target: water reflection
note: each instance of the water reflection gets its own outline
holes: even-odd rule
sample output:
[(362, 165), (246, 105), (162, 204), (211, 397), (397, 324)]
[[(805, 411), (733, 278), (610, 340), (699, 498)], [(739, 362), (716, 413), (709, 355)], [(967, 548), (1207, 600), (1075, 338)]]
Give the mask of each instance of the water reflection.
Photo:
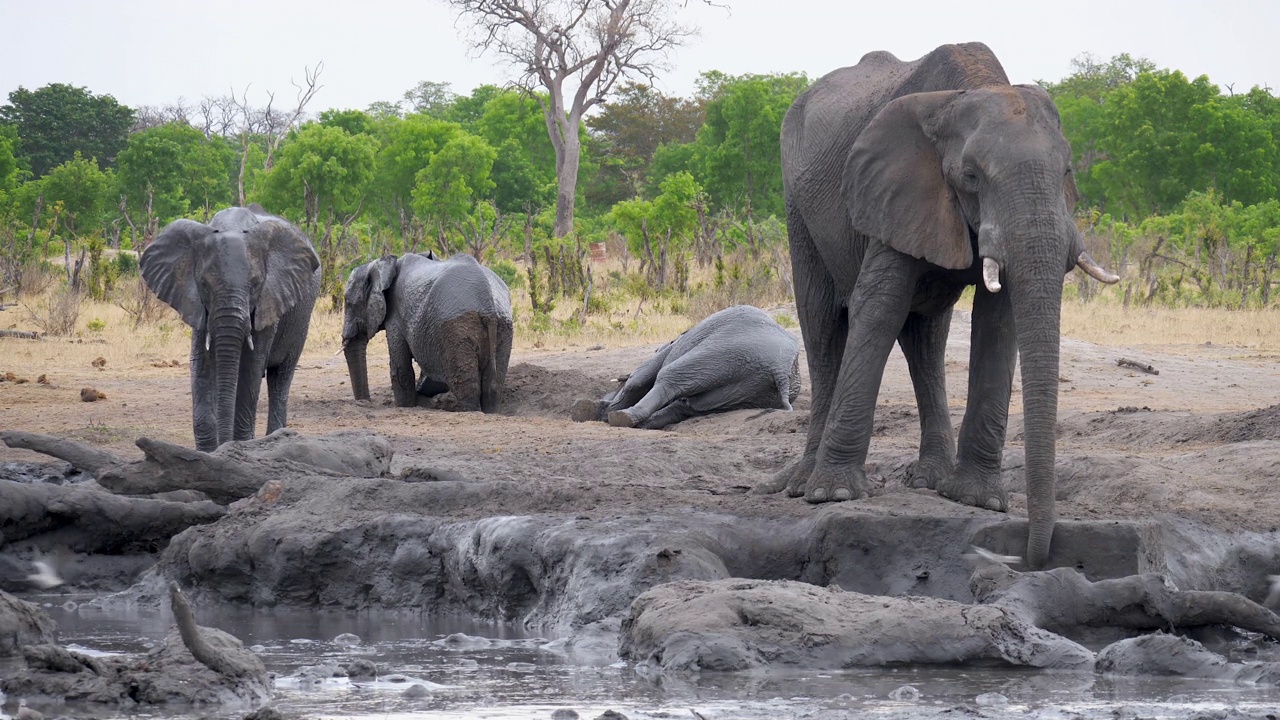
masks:
[[(279, 609), (201, 608), (200, 623), (220, 627), (253, 646), (269, 669), (277, 674), (276, 706), (287, 714), (331, 718), (461, 718), (471, 720), (550, 718), (554, 710), (568, 708), (589, 720), (612, 708), (632, 718), (695, 718), (694, 710), (704, 718), (861, 718), (956, 717), (955, 708), (964, 706), (984, 717), (1058, 717), (1113, 718), (1120, 707), (1142, 716), (1182, 718), (1233, 707), (1252, 717), (1280, 709), (1280, 690), (1225, 683), (1103, 678), (1086, 675), (997, 668), (895, 668), (833, 672), (785, 672), (721, 674), (679, 678), (648, 677), (620, 663), (608, 666), (582, 661), (563, 650), (563, 644), (513, 626), (403, 612), (347, 612)], [(168, 633), (169, 613), (135, 608), (45, 607), (59, 624), (61, 641), (104, 652), (144, 652)], [(305, 679), (289, 678), (306, 665), (344, 667), (360, 657), (376, 664), (378, 680), (355, 681), (314, 670)], [(114, 717), (98, 708), (68, 708), (57, 711), (83, 717)], [(908, 685), (919, 693), (895, 692)], [(415, 683), (423, 688), (406, 694)]]

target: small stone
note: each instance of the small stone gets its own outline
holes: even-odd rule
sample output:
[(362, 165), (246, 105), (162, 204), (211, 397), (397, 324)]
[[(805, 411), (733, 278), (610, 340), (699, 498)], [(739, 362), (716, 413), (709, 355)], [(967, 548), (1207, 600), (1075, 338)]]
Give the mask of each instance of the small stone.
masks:
[(627, 716), (621, 713), (611, 709), (608, 709), (594, 720), (628, 720)]
[(361, 645), (362, 641), (361, 638), (357, 635), (350, 633), (342, 633), (335, 637), (334, 642), (335, 644), (349, 647)]
[(96, 368), (103, 368), (107, 363), (106, 358), (100, 356), (91, 362), (91, 365)]
[(906, 702), (912, 702), (918, 700), (921, 695), (920, 691), (914, 687), (909, 685), (905, 685), (896, 689), (889, 694), (889, 698), (895, 701)]
[(992, 692), (978, 695), (975, 699), (975, 704), (979, 706), (1003, 706), (1007, 705), (1009, 701), (1007, 697), (999, 693)]
[(244, 720), (283, 720), (283, 715), (273, 707), (267, 706), (258, 709), (244, 716)]
[(423, 685), (419, 683), (415, 683), (409, 687), (402, 693), (402, 697), (406, 699), (417, 699), (429, 696), (430, 694), (429, 690)]
[(37, 379), (37, 383), (43, 385), (48, 385), (51, 383), (48, 379), (46, 374), (41, 374)]
[(392, 674), (384, 677), (383, 680), (387, 682), (394, 683), (404, 683), (409, 681), (408, 677), (402, 674)]
[(98, 400), (105, 399), (107, 396), (103, 392), (91, 387), (83, 387), (80, 391), (80, 399), (84, 402), (94, 402)]
[(554, 711), (551, 716), (552, 720), (578, 720), (580, 716), (577, 712), (571, 709), (562, 708)]

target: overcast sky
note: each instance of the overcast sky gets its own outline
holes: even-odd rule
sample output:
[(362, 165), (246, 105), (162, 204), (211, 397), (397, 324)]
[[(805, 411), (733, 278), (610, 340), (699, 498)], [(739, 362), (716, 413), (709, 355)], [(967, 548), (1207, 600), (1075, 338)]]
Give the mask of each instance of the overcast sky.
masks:
[[(289, 82), (323, 59), (322, 89), (309, 109), (362, 108), (377, 100), (397, 100), (420, 80), (444, 81), (463, 94), (482, 83), (503, 84), (512, 73), (493, 57), (472, 58), (448, 8), (441, 0), (337, 2), (333, 0), (220, 0), (203, 4), (178, 0), (0, 0), (0, 101), (20, 85), (32, 89), (57, 81), (82, 86), (131, 106), (225, 94), (251, 84), (250, 101), (261, 104), (268, 89), (287, 102), (295, 94)], [(689, 0), (682, 16), (702, 33), (672, 55), (658, 87), (668, 94), (689, 95), (700, 72), (716, 69), (731, 74), (801, 71), (814, 78), (855, 61), (869, 50), (887, 49), (903, 59), (914, 59), (942, 43), (981, 40), (993, 48), (1014, 83), (1059, 78), (1069, 73), (1071, 59), (1084, 51), (1105, 58), (1125, 52), (1244, 91), (1255, 84), (1280, 88), (1280, 52), (1276, 51), (1280, 3), (1269, 0), (1168, 1), (1146, 0), (1080, 0), (1070, 3), (928, 0), (864, 3), (847, 0), (720, 0), (731, 8), (709, 8), (698, 0)]]

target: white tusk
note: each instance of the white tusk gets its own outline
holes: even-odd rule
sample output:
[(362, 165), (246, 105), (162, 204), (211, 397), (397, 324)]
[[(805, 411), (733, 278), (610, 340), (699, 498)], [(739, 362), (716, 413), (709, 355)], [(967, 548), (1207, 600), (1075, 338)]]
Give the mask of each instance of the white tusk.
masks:
[(1008, 565), (1013, 564), (1022, 564), (1022, 557), (1001, 555), (977, 546), (970, 546), (970, 552), (962, 556), (977, 565), (986, 564)]
[(1089, 275), (1100, 282), (1107, 284), (1116, 284), (1120, 279), (1118, 275), (1113, 274), (1099, 266), (1086, 252), (1081, 252), (1077, 259), (1077, 265)]
[(210, 335), (206, 330), (205, 345), (204, 343), (206, 352), (210, 350)]
[(251, 332), (247, 337), (248, 350), (252, 351), (254, 350), (254, 345), (253, 340)]
[(987, 290), (992, 293), (997, 293), (1001, 290), (1002, 286), (999, 280), (1000, 267), (998, 262), (992, 258), (988, 257), (983, 258), (983, 278), (984, 284)]

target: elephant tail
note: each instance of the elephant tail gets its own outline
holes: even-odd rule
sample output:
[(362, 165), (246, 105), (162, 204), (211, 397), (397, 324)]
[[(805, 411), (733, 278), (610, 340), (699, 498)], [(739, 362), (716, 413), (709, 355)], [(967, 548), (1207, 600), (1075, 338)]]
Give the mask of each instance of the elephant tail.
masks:
[(800, 391), (799, 358), (798, 352), (792, 362), (788, 372), (779, 372), (775, 374), (775, 383), (779, 396), (779, 408), (789, 412), (793, 410), (792, 404), (798, 396)]
[(479, 363), (480, 371), (480, 400), (482, 412), (489, 413), (495, 412), (498, 408), (499, 402), (499, 386), (497, 354), (498, 348), (498, 318), (491, 316), (485, 316), (481, 321), (487, 332), (486, 341), (480, 351)]

